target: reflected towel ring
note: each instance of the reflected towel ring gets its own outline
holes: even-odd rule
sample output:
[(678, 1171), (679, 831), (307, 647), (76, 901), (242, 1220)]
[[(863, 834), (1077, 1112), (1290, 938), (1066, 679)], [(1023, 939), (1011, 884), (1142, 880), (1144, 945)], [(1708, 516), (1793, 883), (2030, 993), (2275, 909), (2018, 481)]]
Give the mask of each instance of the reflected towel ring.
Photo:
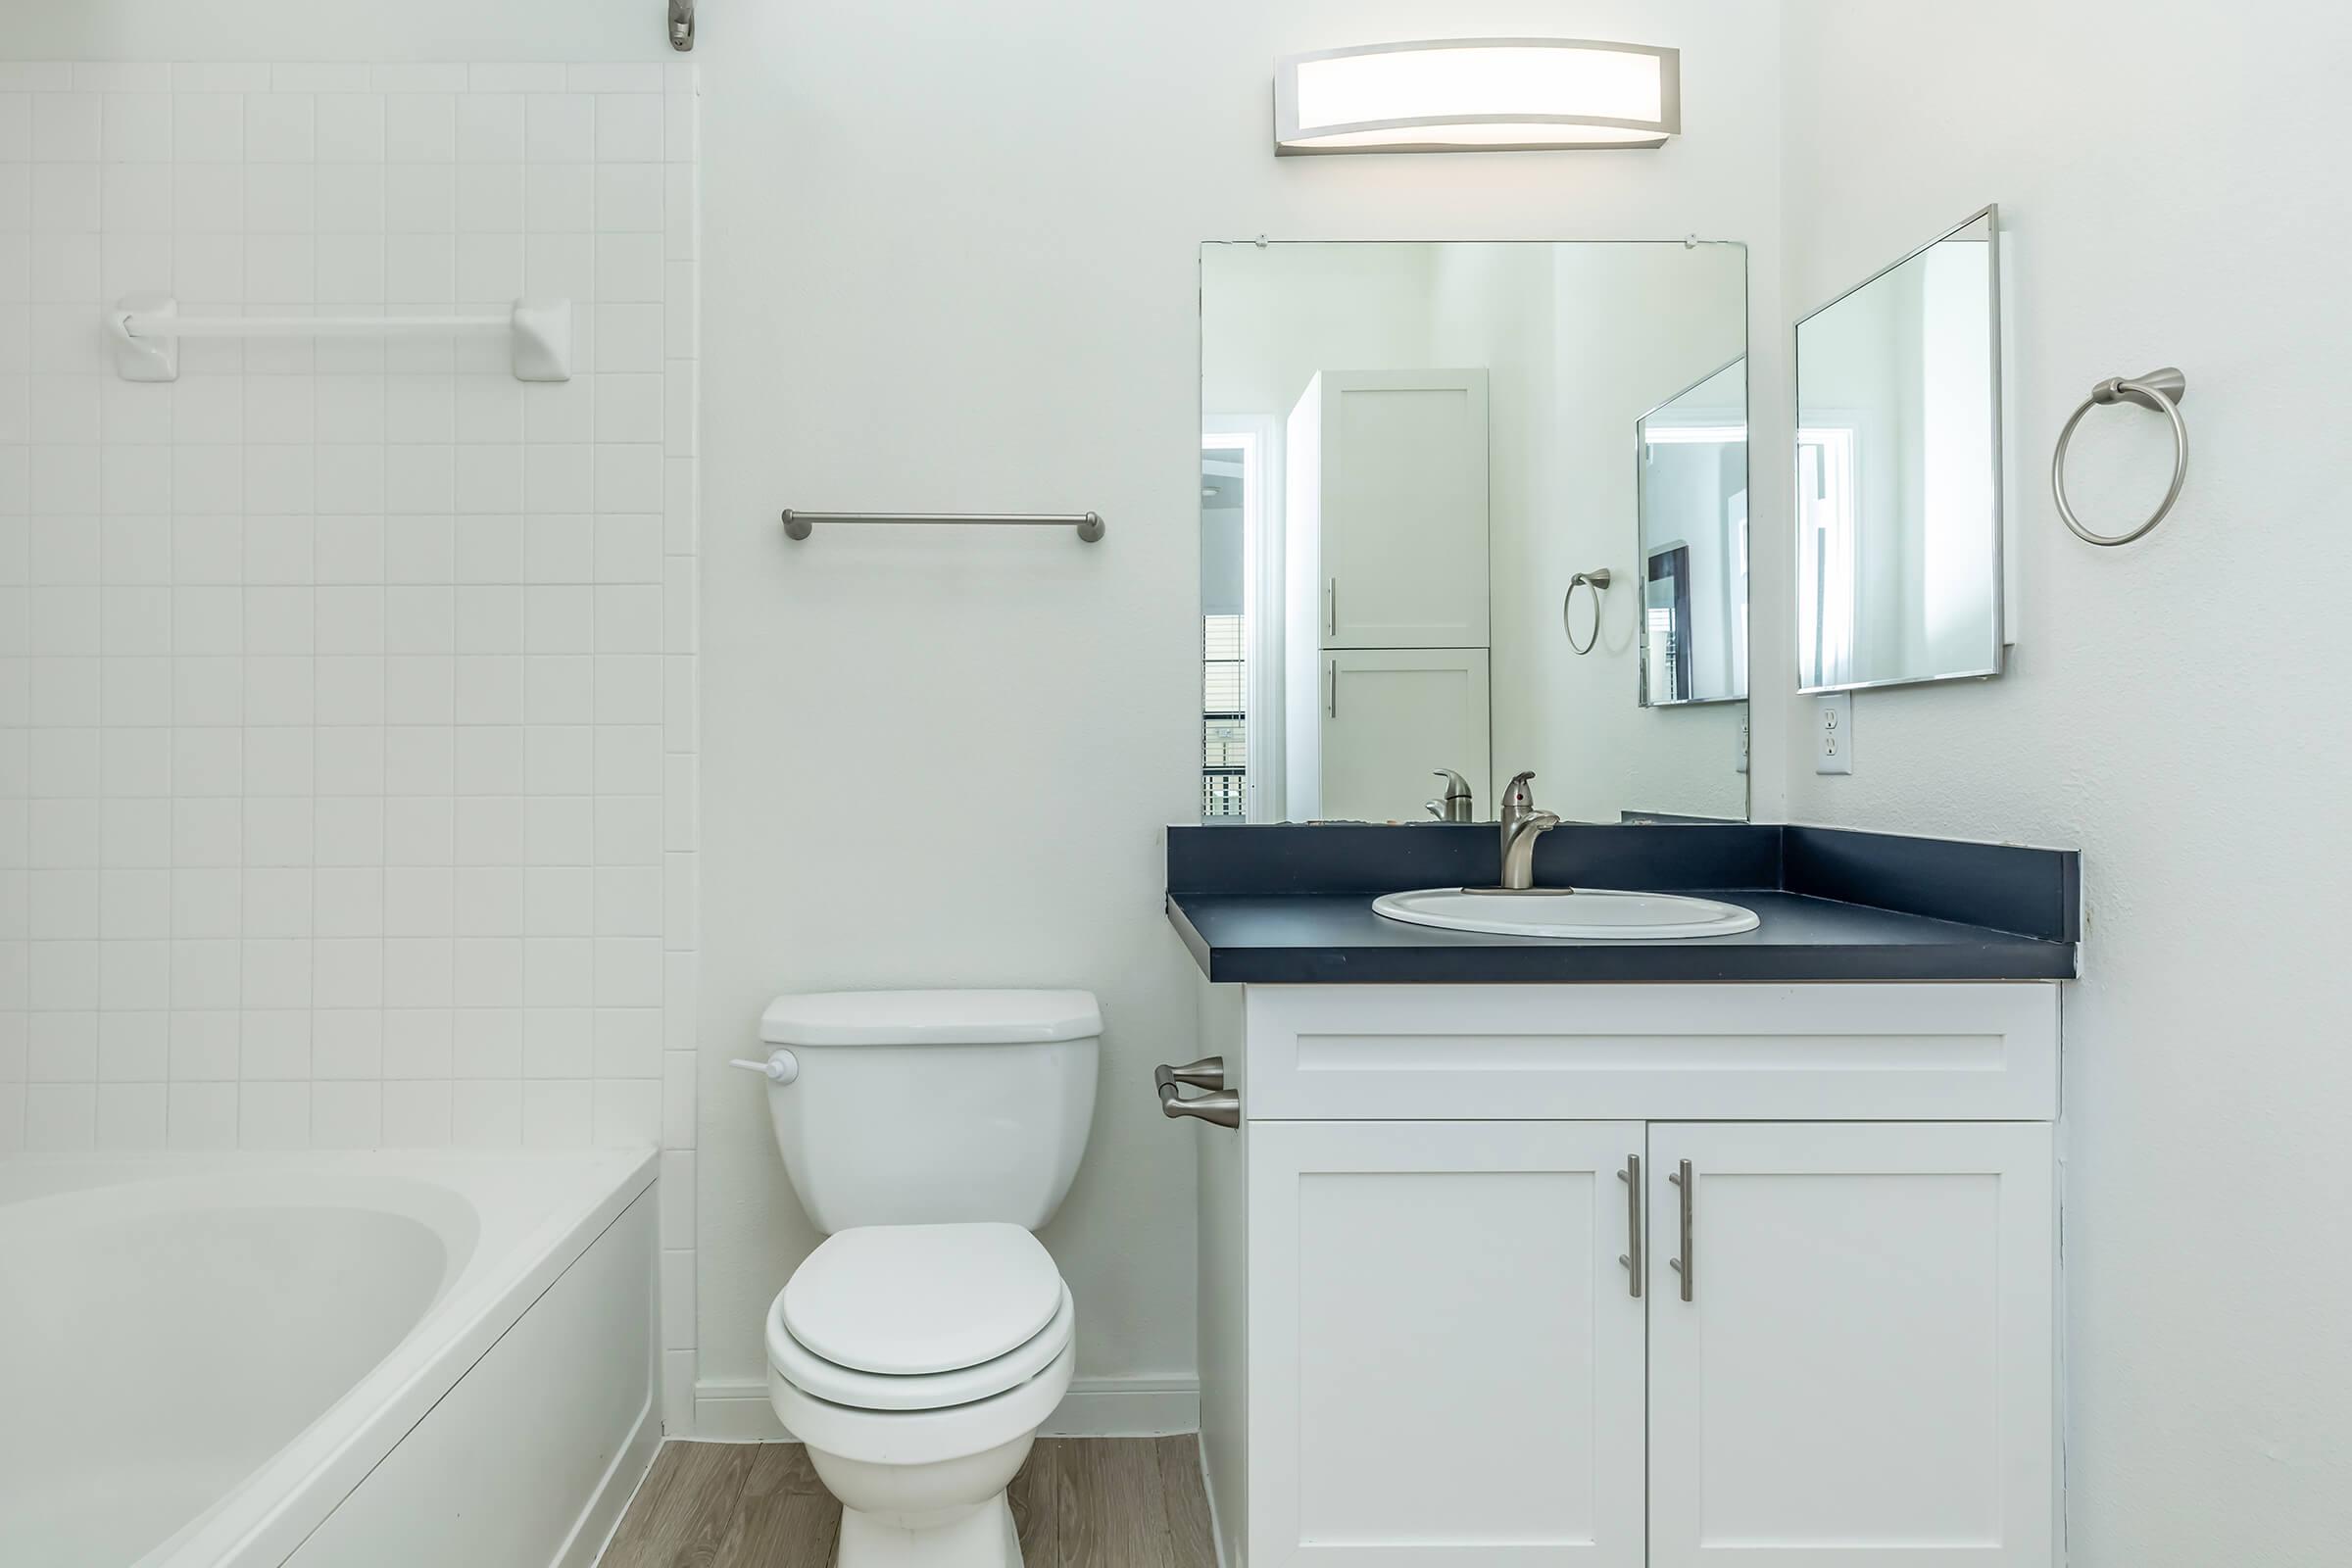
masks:
[[(2063, 426), (2052, 459), (2051, 481), (2054, 498), (2062, 519), (2076, 536), (2092, 545), (2110, 547), (2131, 543), (2149, 533), (2165, 518), (2182, 492), (2188, 465), (2188, 434), (2178, 405), (2185, 397), (2185, 377), (2179, 368), (2167, 367), (2133, 378), (2115, 377), (2100, 382)], [(2169, 489), (2150, 516), (2132, 531), (2116, 535), (2101, 535), (2085, 528), (2073, 510), (2065, 486), (2065, 464), (2071, 440), (2078, 426), (2093, 407), (2128, 401), (2166, 415), (2171, 421), (2176, 447), (2174, 470)]]
[[(1601, 622), (1601, 593), (1611, 585), (1612, 574), (1609, 568), (1603, 567), (1574, 574), (1563, 599), (1562, 612), (1563, 629), (1573, 652), (1580, 656), (1589, 655), (1596, 644)], [(1579, 586), (1592, 588), (1594, 608), (1592, 635), (1581, 645), (1575, 639), (1570, 618), (1574, 594)]]

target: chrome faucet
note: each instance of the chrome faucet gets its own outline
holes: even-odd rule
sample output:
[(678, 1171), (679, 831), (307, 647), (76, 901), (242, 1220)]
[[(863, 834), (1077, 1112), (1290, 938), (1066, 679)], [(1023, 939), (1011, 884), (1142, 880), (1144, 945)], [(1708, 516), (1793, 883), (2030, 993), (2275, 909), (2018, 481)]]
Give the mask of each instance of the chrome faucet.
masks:
[(1517, 774), (1505, 789), (1498, 809), (1501, 851), (1500, 889), (1510, 892), (1533, 891), (1533, 858), (1537, 840), (1542, 834), (1561, 824), (1557, 814), (1536, 809), (1529, 786), (1535, 775), (1529, 771)]

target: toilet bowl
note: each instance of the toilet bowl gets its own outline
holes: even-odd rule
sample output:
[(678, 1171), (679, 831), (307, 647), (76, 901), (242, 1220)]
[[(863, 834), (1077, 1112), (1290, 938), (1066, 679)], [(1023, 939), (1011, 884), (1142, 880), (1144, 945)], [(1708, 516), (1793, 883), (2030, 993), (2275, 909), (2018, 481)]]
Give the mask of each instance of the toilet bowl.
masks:
[(771, 1405), (844, 1509), (836, 1558), (841, 1568), (1018, 1568), (1021, 1558), (1005, 1490), (1071, 1382), (1076, 1329), (1072, 1297), (1034, 1231), (1050, 1219), (1068, 1191), (1089, 1137), (1102, 1019), (1095, 997), (1080, 991), (920, 991), (799, 995), (776, 998), (760, 1018), (768, 1059), (739, 1063), (765, 1078), (769, 1111), (788, 1178), (809, 1217), (826, 1236), (774, 1298), (765, 1326)]
[(766, 1326), (771, 1403), (844, 1511), (837, 1558), (840, 1568), (1015, 1568), (1022, 1562), (1005, 1490), (1071, 1380), (1075, 1350), (1073, 1302), (1046, 1251), (1026, 1230), (1005, 1223), (863, 1227), (837, 1233), (814, 1251), (771, 1303)]

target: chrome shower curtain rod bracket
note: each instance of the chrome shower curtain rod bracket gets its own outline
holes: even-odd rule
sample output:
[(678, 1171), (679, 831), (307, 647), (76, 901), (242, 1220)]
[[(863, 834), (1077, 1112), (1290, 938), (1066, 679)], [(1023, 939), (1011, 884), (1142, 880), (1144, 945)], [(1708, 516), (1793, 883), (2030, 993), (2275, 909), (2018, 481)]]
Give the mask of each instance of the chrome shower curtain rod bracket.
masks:
[(684, 52), (694, 49), (696, 28), (695, 14), (696, 0), (667, 0), (669, 41), (673, 50)]

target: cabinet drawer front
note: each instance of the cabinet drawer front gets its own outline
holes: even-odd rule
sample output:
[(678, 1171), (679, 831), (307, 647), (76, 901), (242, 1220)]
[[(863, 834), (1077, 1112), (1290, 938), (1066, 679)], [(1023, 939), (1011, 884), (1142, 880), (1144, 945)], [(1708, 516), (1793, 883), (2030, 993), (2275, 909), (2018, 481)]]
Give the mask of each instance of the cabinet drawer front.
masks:
[(1253, 1119), (1811, 1119), (2054, 1120), (2058, 1111), (2058, 991), (2054, 985), (1831, 985), (1247, 987), (1247, 1115)]

